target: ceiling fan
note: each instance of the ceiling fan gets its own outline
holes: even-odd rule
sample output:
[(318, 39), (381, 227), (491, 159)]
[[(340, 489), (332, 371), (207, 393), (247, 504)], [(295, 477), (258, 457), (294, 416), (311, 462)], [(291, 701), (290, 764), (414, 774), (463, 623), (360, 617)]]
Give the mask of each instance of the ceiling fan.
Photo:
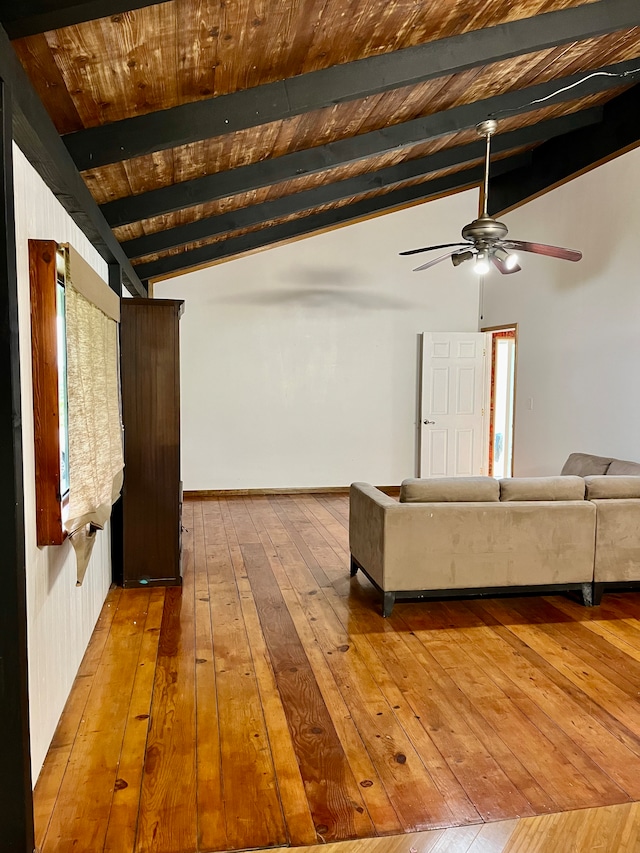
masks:
[(478, 218), (462, 228), (463, 242), (437, 245), (400, 252), (399, 255), (410, 255), (449, 247), (453, 250), (418, 267), (414, 271), (427, 269), (449, 258), (455, 267), (468, 260), (474, 260), (474, 271), (481, 276), (489, 273), (491, 263), (504, 275), (521, 271), (515, 251), (528, 252), (571, 261), (578, 261), (583, 257), (580, 251), (543, 244), (507, 239), (508, 230), (506, 225), (488, 215), (489, 175), (491, 136), (495, 134), (497, 127), (497, 120), (486, 120), (476, 126), (477, 133), (486, 138), (486, 147), (484, 177), (484, 183), (480, 201)]

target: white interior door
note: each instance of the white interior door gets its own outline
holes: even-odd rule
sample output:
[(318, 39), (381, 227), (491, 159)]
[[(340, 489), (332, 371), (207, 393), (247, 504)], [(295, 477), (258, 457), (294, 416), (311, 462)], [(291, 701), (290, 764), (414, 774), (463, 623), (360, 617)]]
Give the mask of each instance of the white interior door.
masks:
[(482, 474), (487, 472), (484, 433), (484, 406), (486, 333), (424, 332), (423, 337), (423, 361), (422, 368), (420, 442), (420, 477), (469, 476)]

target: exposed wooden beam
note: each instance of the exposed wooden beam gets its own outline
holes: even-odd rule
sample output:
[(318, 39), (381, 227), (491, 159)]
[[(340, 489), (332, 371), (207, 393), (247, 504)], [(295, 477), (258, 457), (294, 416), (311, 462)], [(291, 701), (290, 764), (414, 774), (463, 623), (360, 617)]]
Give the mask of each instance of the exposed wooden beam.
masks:
[(491, 184), (490, 212), (494, 214), (505, 211), (537, 196), (579, 174), (622, 152), (640, 144), (640, 86), (636, 86), (604, 105), (602, 121), (596, 125), (575, 130), (564, 136), (546, 142), (534, 151), (532, 165), (497, 177)]
[(60, 2), (53, 0), (25, 0), (14, 4), (4, 4), (7, 8), (0, 13), (0, 21), (11, 39), (29, 36), (81, 23), (87, 21), (115, 15), (150, 5), (149, 0), (89, 0), (89, 2), (78, 2), (78, 0), (67, 0)]
[(543, 14), (344, 64), (222, 96), (207, 99), (69, 134), (64, 139), (79, 169), (85, 170), (282, 119), (352, 100), (497, 62), (509, 58), (635, 26), (640, 24), (640, 5), (634, 0), (603, 0), (572, 8)]
[(0, 465), (3, 473), (0, 494), (0, 531), (3, 553), (0, 565), (0, 727), (3, 739), (0, 781), (2, 804), (0, 811), (0, 836), (3, 850), (21, 852), (34, 850), (34, 834), (30, 750), (28, 695), (26, 580), (22, 436), (17, 282), (13, 182), (11, 101), (8, 86), (0, 78), (0, 357), (3, 367), (0, 377)]
[[(452, 148), (352, 178), (327, 184), (278, 199), (195, 221), (187, 224), (123, 242), (122, 247), (130, 258), (147, 255), (289, 215), (395, 184), (454, 166), (460, 167), (483, 156), (486, 144), (482, 139), (477, 142)], [(602, 108), (591, 108), (493, 137), (493, 154), (509, 151), (526, 145), (541, 143), (553, 137), (601, 121)]]
[[(583, 96), (621, 85), (621, 80), (614, 76), (640, 70), (640, 60), (619, 63), (602, 70), (613, 76), (588, 76), (577, 74), (440, 112), (432, 115), (256, 163), (112, 201), (100, 206), (107, 220), (114, 227), (182, 209), (328, 169), (473, 127), (488, 116), (512, 115), (538, 109), (540, 104), (531, 103), (544, 97), (547, 105)], [(566, 88), (584, 80), (575, 88)]]
[(108, 266), (108, 283), (110, 287), (118, 296), (122, 297), (122, 271), (119, 264), (115, 263), (110, 263)]
[(42, 103), (37, 95), (13, 49), (4, 28), (0, 27), (0, 76), (11, 89), (13, 104), (13, 130), (15, 141), (53, 193), (90, 240), (107, 263), (120, 263), (128, 291), (141, 296), (147, 295), (138, 277), (103, 216), (73, 162)]
[[(140, 276), (150, 280), (238, 255), (294, 238), (311, 234), (320, 230), (342, 225), (421, 201), (425, 201), (477, 185), (483, 178), (483, 167), (477, 166), (415, 186), (398, 188), (383, 195), (361, 200), (350, 205), (310, 215), (181, 253), (138, 265), (136, 269)], [(493, 165), (494, 174), (520, 167), (529, 160), (529, 152), (497, 161)], [(470, 211), (470, 218), (475, 211)]]

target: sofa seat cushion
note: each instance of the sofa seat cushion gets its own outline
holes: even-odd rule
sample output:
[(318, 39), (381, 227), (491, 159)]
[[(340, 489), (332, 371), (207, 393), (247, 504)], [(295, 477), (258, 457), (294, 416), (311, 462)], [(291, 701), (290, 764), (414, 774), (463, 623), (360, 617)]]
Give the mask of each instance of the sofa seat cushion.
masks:
[(589, 476), (585, 478), (586, 488), (586, 496), (588, 500), (601, 499), (640, 499), (640, 477), (631, 475), (627, 476), (611, 476), (608, 474), (605, 476)]
[(575, 475), (583, 477), (589, 475), (606, 474), (611, 463), (613, 461), (611, 457), (602, 457), (584, 453), (571, 453), (567, 459), (561, 471), (561, 475)]
[(613, 476), (640, 476), (640, 463), (616, 459), (613, 459), (606, 473)]
[(406, 479), (402, 482), (399, 499), (401, 503), (479, 502), (500, 501), (500, 491), (499, 482), (491, 477), (477, 476), (475, 477), (452, 477), (442, 478)]
[(500, 501), (566, 501), (583, 500), (585, 496), (585, 480), (579, 476), (551, 476), (547, 477), (513, 478), (506, 478), (499, 481), (500, 487)]

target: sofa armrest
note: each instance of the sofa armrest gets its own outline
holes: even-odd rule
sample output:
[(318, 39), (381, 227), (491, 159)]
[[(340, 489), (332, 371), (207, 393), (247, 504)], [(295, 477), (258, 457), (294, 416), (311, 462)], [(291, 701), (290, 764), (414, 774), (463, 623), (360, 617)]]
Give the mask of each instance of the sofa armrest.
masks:
[(373, 580), (382, 586), (383, 580), (383, 564), (385, 521), (385, 515), (390, 509), (399, 508), (398, 502), (370, 484), (355, 481), (350, 488), (349, 535), (350, 551), (354, 558), (367, 572)]

